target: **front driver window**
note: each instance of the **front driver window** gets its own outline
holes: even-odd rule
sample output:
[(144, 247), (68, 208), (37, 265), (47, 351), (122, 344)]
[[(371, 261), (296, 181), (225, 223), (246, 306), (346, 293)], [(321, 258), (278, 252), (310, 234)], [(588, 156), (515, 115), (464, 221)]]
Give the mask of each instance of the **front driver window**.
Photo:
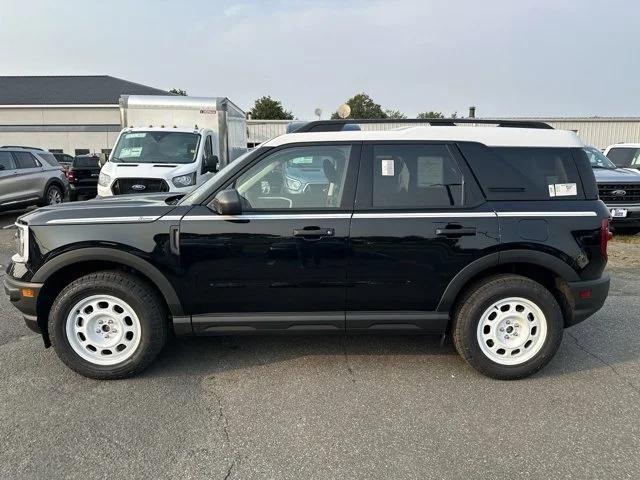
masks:
[(341, 204), (351, 147), (347, 145), (338, 145), (334, 146), (314, 146), (286, 148), (266, 157), (253, 166), (236, 180), (235, 187), (245, 202), (246, 209), (253, 210), (338, 208)]

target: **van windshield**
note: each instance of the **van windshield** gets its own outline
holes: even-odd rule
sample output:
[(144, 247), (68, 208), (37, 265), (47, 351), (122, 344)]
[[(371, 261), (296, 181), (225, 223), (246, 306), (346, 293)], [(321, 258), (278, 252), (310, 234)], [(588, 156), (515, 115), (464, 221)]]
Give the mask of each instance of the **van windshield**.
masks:
[(195, 161), (201, 136), (197, 133), (162, 131), (136, 131), (122, 134), (110, 160), (116, 163), (149, 163), (172, 164), (187, 164)]

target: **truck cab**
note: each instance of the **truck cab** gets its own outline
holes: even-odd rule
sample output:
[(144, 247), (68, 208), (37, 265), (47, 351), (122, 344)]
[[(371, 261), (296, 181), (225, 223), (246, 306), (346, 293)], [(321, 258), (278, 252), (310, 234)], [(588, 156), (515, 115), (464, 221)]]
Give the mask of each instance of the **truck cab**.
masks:
[(123, 96), (120, 101), (122, 130), (108, 160), (101, 170), (98, 185), (98, 197), (104, 197), (116, 195), (165, 192), (186, 193), (204, 182), (218, 170), (246, 151), (246, 123), (244, 113), (226, 98), (215, 98), (144, 96)]

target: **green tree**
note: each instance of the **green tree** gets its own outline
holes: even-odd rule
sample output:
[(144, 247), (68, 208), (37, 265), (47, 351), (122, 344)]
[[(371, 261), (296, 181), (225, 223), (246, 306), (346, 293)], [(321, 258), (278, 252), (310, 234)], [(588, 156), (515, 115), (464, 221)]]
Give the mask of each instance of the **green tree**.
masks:
[(181, 96), (187, 96), (187, 94), (186, 90), (178, 89), (172, 88), (174, 89), (169, 90), (170, 93)]
[(294, 118), (291, 111), (284, 110), (281, 102), (268, 96), (263, 96), (255, 101), (254, 105), (250, 111), (251, 118), (255, 119), (272, 120), (291, 120)]
[(432, 119), (444, 118), (444, 116), (441, 112), (431, 111), (426, 111), (428, 112), (423, 112), (418, 114), (417, 117), (419, 119)]
[(384, 111), (388, 119), (406, 119), (407, 117), (405, 114), (398, 110), (392, 110), (388, 109)]
[[(346, 102), (351, 109), (351, 113), (348, 118), (355, 119), (383, 119), (388, 118), (387, 115), (380, 105), (374, 102), (371, 97), (365, 93), (359, 93), (352, 97)], [(331, 118), (335, 119), (340, 118), (336, 111)]]

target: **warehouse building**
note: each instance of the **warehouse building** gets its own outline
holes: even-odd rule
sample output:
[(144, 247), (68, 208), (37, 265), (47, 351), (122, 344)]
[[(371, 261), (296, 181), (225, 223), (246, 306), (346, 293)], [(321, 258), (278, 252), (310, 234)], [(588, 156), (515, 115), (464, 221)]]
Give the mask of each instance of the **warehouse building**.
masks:
[[(583, 142), (601, 149), (614, 143), (633, 142), (640, 143), (640, 117), (581, 117), (563, 118), (555, 117), (537, 118), (529, 117), (513, 119), (518, 120), (539, 121), (547, 123), (557, 129), (571, 130), (576, 132)], [(289, 121), (272, 120), (249, 120), (248, 125), (248, 138), (249, 146), (254, 146), (278, 135), (285, 133)], [(399, 123), (389, 123), (384, 125), (366, 124), (360, 125), (364, 130), (397, 128), (407, 125)]]
[(154, 95), (170, 95), (170, 92), (105, 75), (106, 76), (0, 76), (0, 145), (22, 145), (41, 148), (51, 151), (76, 155), (90, 153), (108, 153), (113, 146), (120, 130), (120, 122), (119, 99), (121, 95), (131, 94)]
[[(119, 99), (121, 95), (171, 95), (166, 91), (109, 76), (96, 76), (0, 76), (0, 145), (26, 145), (74, 155), (89, 153), (109, 153), (113, 147), (120, 129)], [(523, 120), (537, 120), (549, 123), (553, 128), (575, 130), (585, 143), (602, 149), (608, 145), (621, 142), (640, 142), (640, 117), (621, 118), (614, 117), (562, 118), (519, 118)], [(252, 147), (285, 132), (289, 121), (248, 120), (247, 144)], [(404, 126), (399, 124), (363, 125), (362, 129), (386, 129)]]

